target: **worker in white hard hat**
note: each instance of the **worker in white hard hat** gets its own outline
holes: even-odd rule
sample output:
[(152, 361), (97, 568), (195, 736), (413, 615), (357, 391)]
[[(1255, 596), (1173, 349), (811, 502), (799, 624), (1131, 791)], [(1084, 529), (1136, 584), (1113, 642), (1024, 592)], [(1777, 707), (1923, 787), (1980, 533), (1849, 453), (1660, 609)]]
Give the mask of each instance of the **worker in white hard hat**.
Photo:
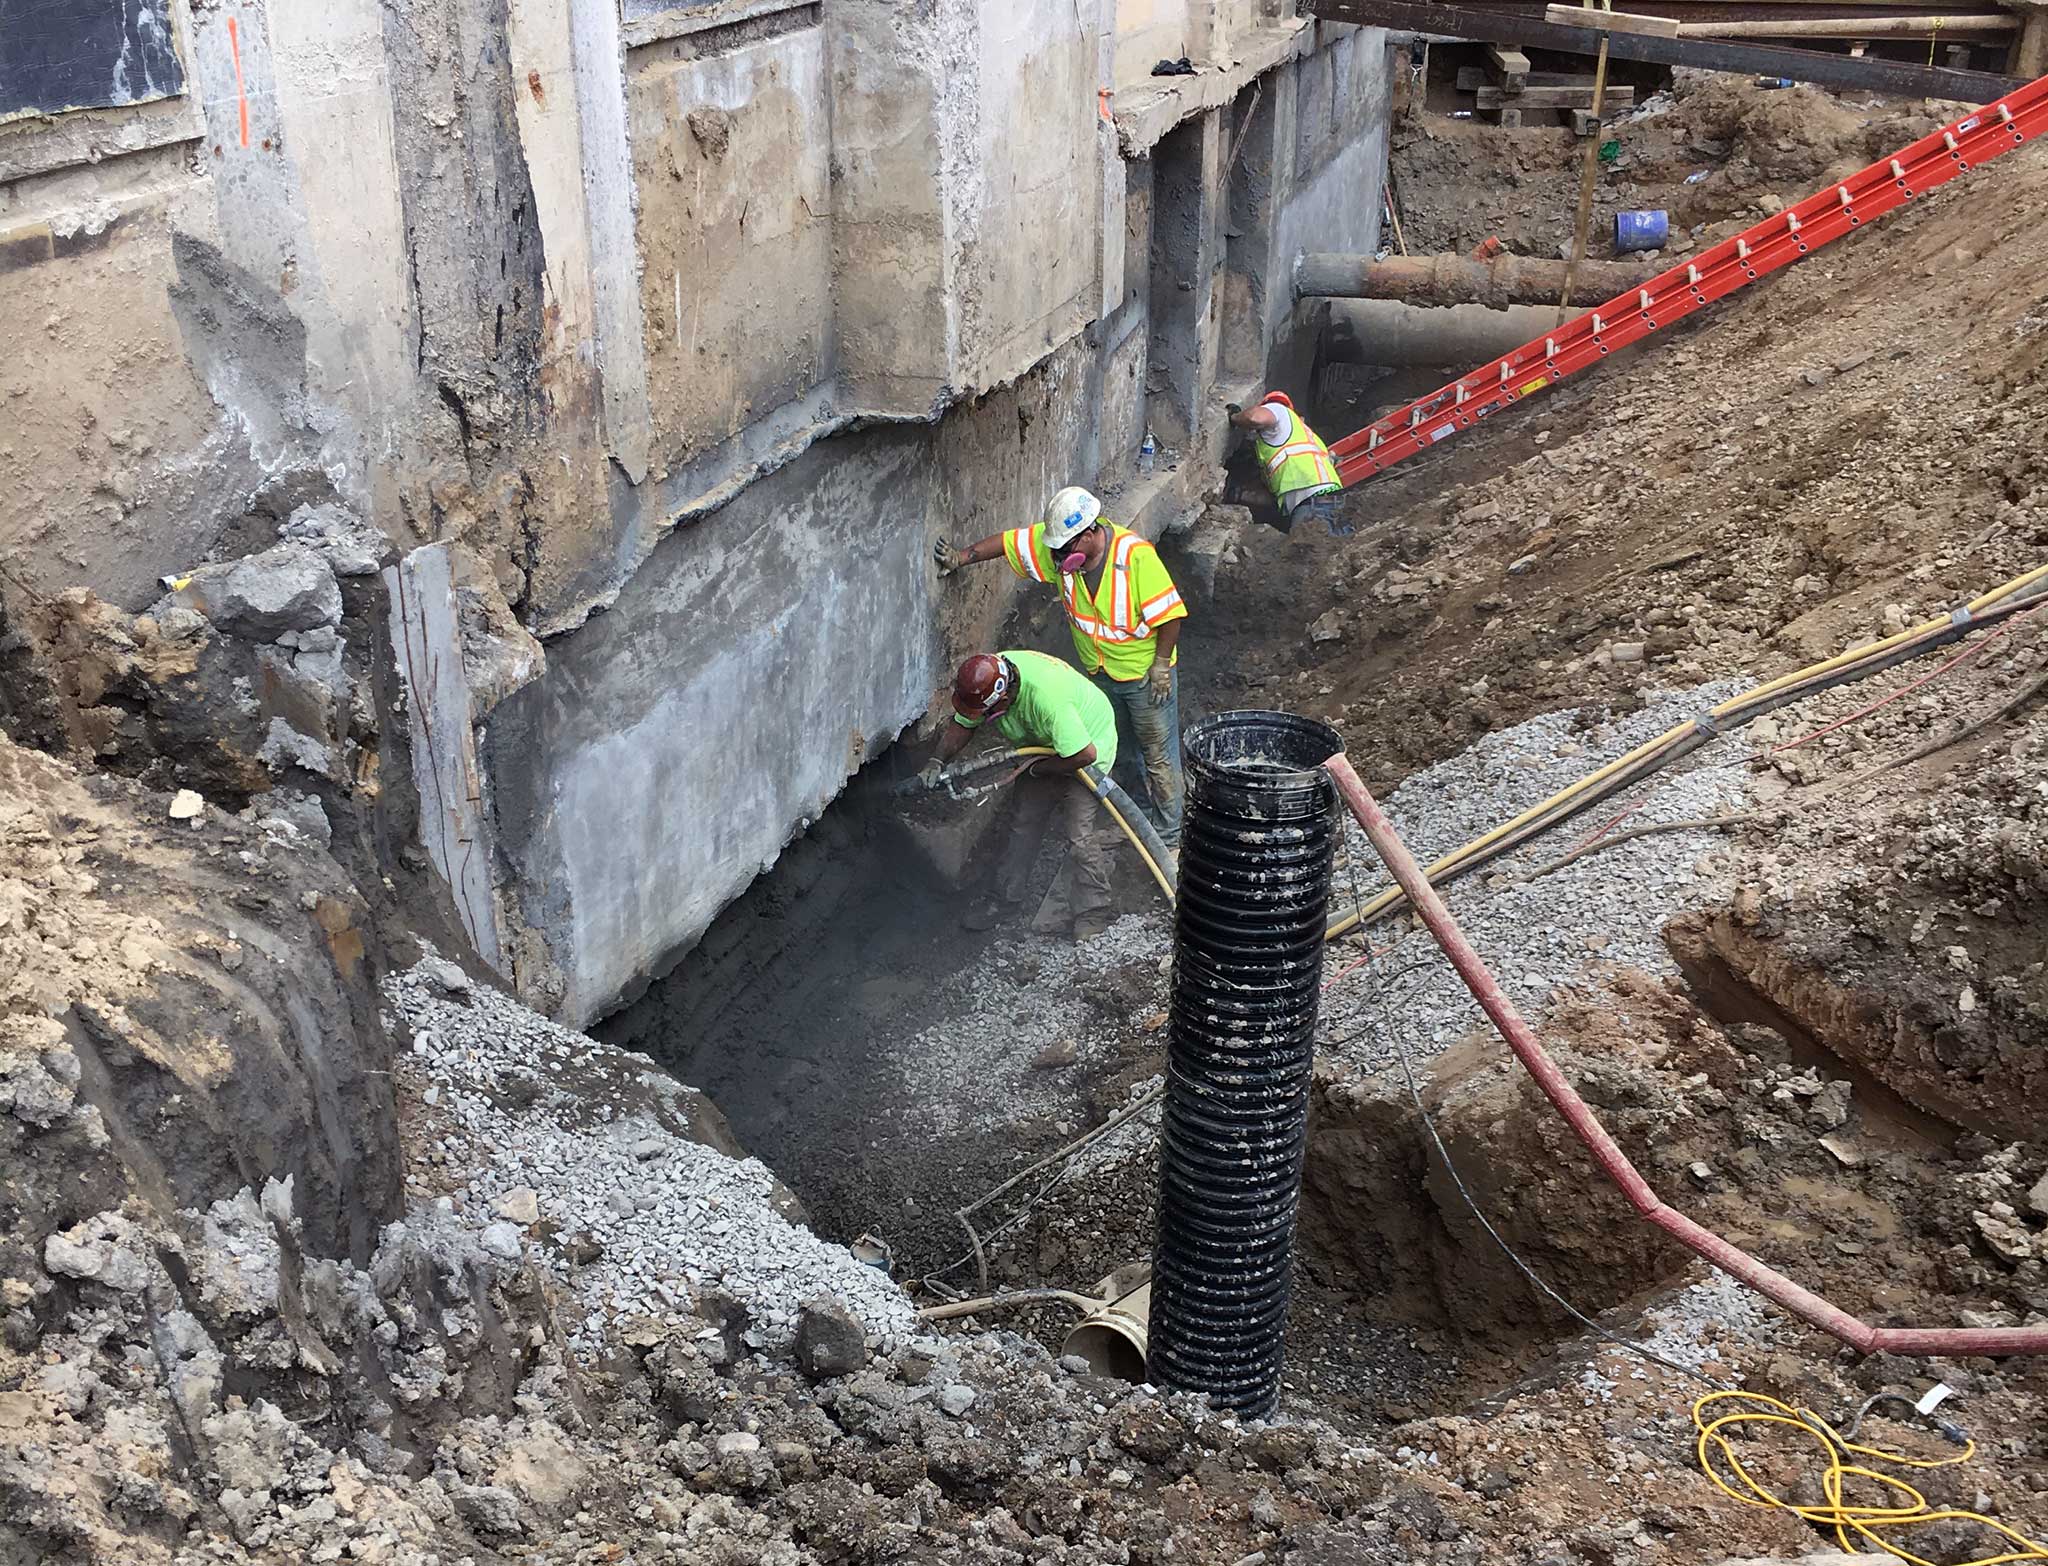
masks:
[(1343, 488), (1332, 452), (1295, 409), (1287, 393), (1273, 390), (1252, 407), (1229, 406), (1230, 424), (1252, 436), (1247, 454), (1230, 465), (1225, 499), (1250, 509), (1255, 520), (1287, 533), (1304, 511), (1323, 520), (1332, 536), (1349, 536), (1354, 529), (1338, 515), (1333, 499)]
[(1056, 587), (1064, 601), (1079, 665), (1108, 697), (1143, 766), (1148, 808), (1162, 841), (1171, 849), (1180, 841), (1183, 789), (1178, 721), (1177, 646), (1187, 607), (1152, 543), (1104, 517), (1100, 500), (1084, 488), (1069, 486), (1052, 497), (1040, 522), (989, 536), (960, 548), (942, 538), (933, 549), (941, 574), (949, 575), (968, 565), (1003, 558), (1018, 576)]

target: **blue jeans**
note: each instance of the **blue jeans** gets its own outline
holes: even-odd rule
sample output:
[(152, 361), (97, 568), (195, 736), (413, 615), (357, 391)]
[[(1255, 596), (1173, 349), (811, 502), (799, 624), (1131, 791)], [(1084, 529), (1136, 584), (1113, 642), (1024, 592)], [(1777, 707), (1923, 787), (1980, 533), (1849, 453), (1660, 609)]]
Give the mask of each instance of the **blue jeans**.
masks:
[(1118, 724), (1119, 756), (1136, 756), (1142, 764), (1148, 814), (1166, 847), (1177, 850), (1180, 841), (1183, 809), (1183, 782), (1178, 711), (1178, 670), (1172, 676), (1169, 698), (1162, 706), (1153, 703), (1149, 676), (1130, 681), (1116, 681), (1100, 670), (1090, 678), (1110, 698)]

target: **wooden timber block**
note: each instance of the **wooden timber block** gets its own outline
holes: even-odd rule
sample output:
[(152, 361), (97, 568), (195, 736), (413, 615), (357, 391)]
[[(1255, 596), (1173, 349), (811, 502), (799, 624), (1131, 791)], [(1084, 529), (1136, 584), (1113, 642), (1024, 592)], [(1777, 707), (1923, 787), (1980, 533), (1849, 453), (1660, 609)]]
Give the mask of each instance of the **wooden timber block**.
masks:
[(1601, 120), (1589, 109), (1574, 109), (1570, 111), (1573, 134), (1577, 137), (1582, 138), (1597, 134), (1601, 128)]
[(1501, 90), (1511, 95), (1519, 93), (1526, 87), (1530, 73), (1530, 63), (1526, 54), (1519, 50), (1497, 45), (1488, 45), (1486, 57), (1499, 78)]
[(1517, 107), (1504, 107), (1494, 111), (1497, 124), (1504, 129), (1520, 129), (1523, 123), (1523, 111)]
[[(1513, 104), (1524, 109), (1591, 109), (1595, 89), (1589, 80), (1585, 85), (1532, 87), (1511, 99), (1498, 88), (1479, 88), (1475, 95), (1476, 107), (1481, 110), (1495, 110)], [(1610, 86), (1605, 93), (1604, 107), (1610, 111), (1632, 108), (1634, 103), (1633, 86)]]
[(1599, 11), (1585, 7), (1552, 3), (1546, 6), (1544, 19), (1547, 24), (1591, 29), (1610, 32), (1624, 32), (1666, 37), (1678, 37), (1680, 24), (1677, 20), (1622, 12)]

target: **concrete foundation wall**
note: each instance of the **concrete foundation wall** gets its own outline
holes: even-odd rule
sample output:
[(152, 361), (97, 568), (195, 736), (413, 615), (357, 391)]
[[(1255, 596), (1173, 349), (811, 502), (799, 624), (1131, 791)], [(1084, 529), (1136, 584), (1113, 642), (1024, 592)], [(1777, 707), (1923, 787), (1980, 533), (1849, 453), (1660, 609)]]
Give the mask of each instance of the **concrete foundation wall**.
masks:
[[(996, 634), (1015, 589), (1000, 572), (937, 595), (925, 557), (935, 536), (974, 536), (1030, 518), (1061, 484), (1096, 482), (1119, 517), (1158, 532), (1196, 509), (1221, 442), (1221, 392), (1260, 377), (1288, 326), (1281, 281), (1296, 247), (1368, 249), (1376, 225), (1386, 97), (1380, 36), (1306, 22), (1269, 0), (735, 0), (681, 7), (621, 0), (245, 0), (232, 8), (173, 0), (183, 90), (149, 102), (0, 125), (0, 551), (35, 602), (78, 584), (138, 611), (158, 598), (160, 576), (263, 549), (307, 505), (371, 530), (391, 561), (445, 543), (475, 689), (429, 681), (413, 697), (485, 724), (478, 793), (498, 872), (496, 944), (527, 994), (583, 1021), (683, 947), (875, 749), (926, 712), (951, 658)], [(1148, 479), (1133, 464), (1147, 427), (1187, 459)], [(1205, 67), (1196, 77), (1150, 78), (1150, 64), (1186, 52)]]

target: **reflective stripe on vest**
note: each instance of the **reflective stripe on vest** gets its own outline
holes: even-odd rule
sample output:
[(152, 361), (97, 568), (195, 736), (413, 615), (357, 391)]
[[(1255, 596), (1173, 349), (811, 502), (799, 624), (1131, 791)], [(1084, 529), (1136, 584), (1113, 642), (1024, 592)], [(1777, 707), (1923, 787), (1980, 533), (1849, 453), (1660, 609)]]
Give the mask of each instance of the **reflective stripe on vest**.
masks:
[(1257, 452), (1267, 474), (1269, 485), (1277, 495), (1297, 490), (1341, 483), (1336, 467), (1326, 444), (1296, 415), (1294, 419), (1296, 439), (1277, 448), (1260, 439), (1256, 441)]
[(1033, 542), (1033, 527), (1027, 526), (1010, 531), (1008, 538), (1016, 557), (1022, 564), (1026, 572), (1034, 581), (1045, 582), (1049, 579), (1040, 571)]
[(1083, 596), (1085, 573), (1077, 573), (1065, 579), (1065, 599), (1067, 612), (1072, 623), (1086, 634), (1100, 641), (1121, 642), (1146, 639), (1153, 632), (1135, 606), (1129, 580), (1130, 562), (1137, 549), (1145, 546), (1145, 541), (1135, 533), (1121, 532), (1112, 546), (1109, 568), (1110, 588), (1109, 621), (1098, 620)]

